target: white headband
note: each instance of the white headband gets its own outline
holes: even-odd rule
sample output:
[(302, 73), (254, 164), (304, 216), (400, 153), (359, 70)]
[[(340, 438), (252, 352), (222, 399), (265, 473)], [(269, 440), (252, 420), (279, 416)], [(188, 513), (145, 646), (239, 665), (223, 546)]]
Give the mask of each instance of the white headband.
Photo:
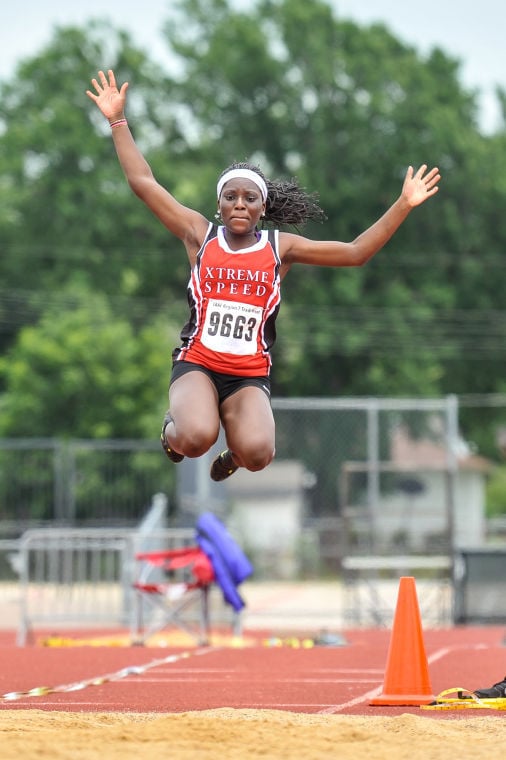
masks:
[(261, 191), (262, 199), (265, 203), (268, 193), (267, 186), (264, 180), (257, 172), (247, 169), (233, 169), (228, 171), (218, 180), (217, 187), (217, 196), (219, 200), (222, 190), (225, 183), (232, 179), (239, 178), (245, 178), (251, 180), (259, 189)]

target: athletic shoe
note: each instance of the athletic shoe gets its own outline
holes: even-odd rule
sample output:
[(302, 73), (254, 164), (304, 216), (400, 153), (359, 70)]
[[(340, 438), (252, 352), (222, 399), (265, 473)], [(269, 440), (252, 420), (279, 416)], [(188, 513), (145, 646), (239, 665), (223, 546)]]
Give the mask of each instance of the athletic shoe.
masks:
[(491, 687), (487, 689), (478, 689), (473, 692), (476, 696), (483, 699), (487, 699), (506, 698), (506, 676), (504, 680), (495, 684)]
[(167, 457), (174, 463), (180, 463), (184, 459), (184, 455), (181, 454), (171, 449), (165, 437), (165, 429), (167, 425), (172, 419), (168, 411), (164, 418), (161, 434), (161, 438), (160, 438), (162, 447)]
[(217, 456), (211, 465), (210, 474), (211, 479), (215, 481), (223, 481), (235, 473), (239, 466), (235, 464), (232, 458), (231, 450), (227, 449)]

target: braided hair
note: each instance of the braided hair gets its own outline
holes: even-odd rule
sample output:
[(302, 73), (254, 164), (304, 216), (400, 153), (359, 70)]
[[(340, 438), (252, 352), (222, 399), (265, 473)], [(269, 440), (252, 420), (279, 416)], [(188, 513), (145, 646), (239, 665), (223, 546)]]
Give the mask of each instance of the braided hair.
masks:
[(246, 161), (244, 162), (234, 162), (221, 173), (220, 177), (233, 169), (246, 169), (257, 173), (265, 182), (268, 190), (265, 213), (262, 221), (271, 223), (277, 226), (290, 225), (297, 227), (306, 223), (310, 220), (324, 221), (327, 217), (318, 202), (318, 197), (316, 193), (308, 193), (299, 186), (296, 179), (286, 180), (268, 180), (258, 166)]

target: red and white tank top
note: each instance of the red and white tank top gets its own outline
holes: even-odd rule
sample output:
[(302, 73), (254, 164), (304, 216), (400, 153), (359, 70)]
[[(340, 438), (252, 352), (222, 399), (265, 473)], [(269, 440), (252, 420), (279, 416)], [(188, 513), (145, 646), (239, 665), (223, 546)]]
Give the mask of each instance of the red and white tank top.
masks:
[(278, 230), (260, 231), (258, 241), (250, 247), (236, 251), (230, 249), (225, 238), (225, 228), (211, 223), (204, 242), (200, 250), (188, 284), (189, 319), (181, 333), (182, 346), (174, 352), (174, 359), (195, 362), (217, 372), (242, 376), (261, 376), (269, 374), (271, 363), (270, 350), (276, 339), (275, 322), (280, 306), (280, 260), (278, 252)]

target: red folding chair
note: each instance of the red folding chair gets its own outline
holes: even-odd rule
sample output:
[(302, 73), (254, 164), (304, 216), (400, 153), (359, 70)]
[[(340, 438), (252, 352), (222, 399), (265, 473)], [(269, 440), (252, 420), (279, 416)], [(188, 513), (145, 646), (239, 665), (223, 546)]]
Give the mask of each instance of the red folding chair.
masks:
[(209, 590), (215, 578), (213, 567), (207, 555), (197, 546), (193, 546), (163, 551), (139, 553), (135, 555), (137, 569), (136, 578), (133, 584), (135, 592), (135, 606), (132, 636), (132, 644), (142, 645), (154, 634), (170, 626), (176, 627), (187, 633), (200, 645), (208, 644), (210, 632), (209, 601)]

